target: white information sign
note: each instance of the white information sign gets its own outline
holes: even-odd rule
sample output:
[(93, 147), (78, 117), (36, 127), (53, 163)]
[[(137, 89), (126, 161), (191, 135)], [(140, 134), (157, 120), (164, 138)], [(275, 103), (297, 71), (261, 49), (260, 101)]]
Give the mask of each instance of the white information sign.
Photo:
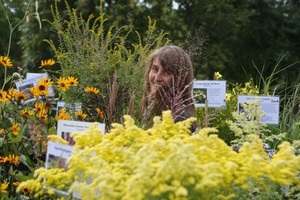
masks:
[[(74, 145), (74, 141), (72, 137), (71, 138), (71, 133), (76, 132), (81, 132), (86, 130), (94, 123), (92, 122), (73, 121), (69, 120), (58, 120), (57, 125), (57, 135), (69, 142), (69, 145)], [(99, 123), (98, 127), (100, 130), (103, 135), (105, 132), (105, 124), (103, 123)]]
[(241, 106), (239, 106), (243, 103), (250, 102), (256, 101), (255, 100), (259, 99), (260, 105), (261, 110), (265, 113), (265, 116), (260, 119), (261, 124), (262, 123), (271, 124), (278, 124), (279, 122), (279, 112), (280, 100), (278, 96), (253, 96), (239, 95), (238, 98), (238, 112), (240, 112)]
[(205, 81), (196, 80), (195, 82), (194, 80), (193, 91), (193, 98), (195, 103), (195, 107), (205, 107), (205, 102), (207, 99), (208, 105), (208, 107), (225, 107), (226, 105), (225, 99), (226, 93), (226, 81), (205, 80)]
[[(41, 78), (48, 78), (48, 74), (46, 73), (40, 73), (42, 74), (36, 73), (28, 73), (26, 79), (18, 82), (16, 82), (16, 86), (17, 90), (22, 92), (28, 95), (30, 97), (23, 103), (27, 103), (35, 101), (36, 99), (30, 91), (30, 88), (37, 86), (38, 83)], [(50, 97), (54, 96), (54, 91), (52, 87), (50, 86), (48, 89), (49, 93), (48, 97)]]

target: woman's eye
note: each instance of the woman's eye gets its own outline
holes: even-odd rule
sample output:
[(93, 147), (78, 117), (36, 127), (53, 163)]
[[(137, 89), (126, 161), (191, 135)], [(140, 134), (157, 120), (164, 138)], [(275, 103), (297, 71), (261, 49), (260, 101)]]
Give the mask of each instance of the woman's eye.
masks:
[(152, 64), (151, 69), (152, 70), (156, 72), (158, 71), (158, 67), (157, 66), (153, 66)]

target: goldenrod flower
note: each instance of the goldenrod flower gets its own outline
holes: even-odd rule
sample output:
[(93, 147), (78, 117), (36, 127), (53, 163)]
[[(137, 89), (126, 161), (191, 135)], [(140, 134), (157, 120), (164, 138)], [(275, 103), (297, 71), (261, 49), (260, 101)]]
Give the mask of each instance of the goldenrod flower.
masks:
[(0, 90), (0, 101), (4, 102), (9, 101), (9, 96), (6, 91)]
[(82, 112), (84, 111), (79, 110), (77, 111), (75, 111), (75, 116), (80, 119), (84, 120), (87, 116), (88, 115)]
[(41, 66), (39, 68), (52, 66), (53, 65), (55, 64), (55, 60), (53, 59), (50, 59), (46, 60), (42, 60), (41, 62)]
[(12, 67), (13, 66), (10, 60), (7, 56), (0, 56), (0, 64), (1, 64), (5, 67)]
[(100, 92), (99, 89), (92, 87), (87, 87), (83, 90), (85, 90), (85, 92), (94, 94), (98, 94)]
[(24, 187), (38, 195), (46, 187), (61, 189), (67, 188), (70, 193), (76, 190), (83, 199), (199, 199), (199, 194), (205, 199), (243, 199), (248, 192), (253, 192), (253, 183), (256, 190), (262, 192), (267, 191), (272, 187), (265, 187), (269, 185), (277, 187), (281, 185), (292, 186), (299, 185), (299, 155), (295, 155), (295, 149), (287, 141), (281, 144), (278, 151), (272, 158), (268, 158), (262, 143), (258, 136), (252, 136), (250, 142), (243, 143), (239, 153), (234, 150), (218, 137), (216, 128), (203, 128), (192, 136), (189, 130), (192, 123), (195, 119), (191, 118), (177, 123), (172, 119), (171, 111), (164, 111), (162, 117), (155, 117), (153, 127), (147, 130), (142, 129), (135, 125), (135, 120), (129, 116), (124, 115), (124, 124), (113, 124), (109, 134), (102, 134), (96, 122), (83, 132), (70, 134), (76, 141), (71, 155), (68, 159), (68, 169), (56, 168), (47, 169), (43, 167), (35, 170), (34, 180), (23, 181), (17, 189), (19, 193)]
[(77, 86), (79, 84), (78, 79), (72, 76), (69, 76), (67, 80), (68, 80), (71, 86)]
[(96, 112), (97, 112), (101, 119), (104, 119), (104, 115), (103, 111), (99, 108), (96, 108)]
[(21, 115), (26, 116), (30, 116), (34, 115), (34, 111), (27, 108), (25, 108), (20, 111)]
[(7, 191), (6, 190), (9, 184), (10, 183), (1, 183), (1, 193), (7, 193)]
[(64, 108), (60, 110), (58, 115), (55, 116), (55, 119), (58, 120), (69, 120), (70, 119), (70, 115), (67, 111), (66, 113), (66, 109)]
[(13, 123), (12, 129), (13, 135), (17, 136), (19, 134), (20, 128), (18, 123)]
[(70, 87), (70, 83), (69, 80), (63, 77), (60, 77), (58, 81), (57, 82), (58, 87), (61, 91), (65, 91)]
[(7, 161), (11, 162), (9, 163), (11, 164), (15, 164), (16, 165), (20, 163), (20, 157), (15, 155), (9, 155)]
[(68, 145), (69, 143), (69, 142), (62, 138), (57, 135), (48, 135), (49, 142), (50, 141), (55, 142), (61, 144)]

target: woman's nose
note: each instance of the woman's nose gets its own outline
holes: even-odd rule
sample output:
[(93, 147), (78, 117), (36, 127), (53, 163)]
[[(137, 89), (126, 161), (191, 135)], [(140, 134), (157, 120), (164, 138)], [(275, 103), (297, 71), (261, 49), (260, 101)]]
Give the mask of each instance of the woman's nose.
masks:
[(155, 78), (156, 81), (161, 81), (162, 79), (162, 74), (163, 73), (160, 72), (156, 73)]

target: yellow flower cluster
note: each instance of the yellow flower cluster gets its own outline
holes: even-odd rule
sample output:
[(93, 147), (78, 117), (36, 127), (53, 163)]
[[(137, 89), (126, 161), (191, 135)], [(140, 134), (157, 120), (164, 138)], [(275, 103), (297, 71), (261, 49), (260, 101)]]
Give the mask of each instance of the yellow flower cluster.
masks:
[(72, 117), (71, 116), (66, 110), (66, 108), (62, 108), (59, 112), (58, 115), (55, 116), (55, 119), (58, 120), (68, 120)]
[[(207, 128), (200, 130), (197, 134), (190, 135), (189, 127), (195, 119), (191, 118), (175, 124), (170, 111), (165, 111), (161, 120), (159, 116), (154, 119), (154, 126), (150, 129), (144, 130), (136, 126), (133, 119), (128, 116), (124, 116), (124, 125), (114, 123), (112, 129), (103, 136), (95, 125), (83, 133), (73, 133), (75, 144), (72, 155), (68, 161), (69, 170), (57, 169), (47, 170), (43, 168), (36, 170), (35, 179), (21, 183), (18, 190), (27, 187), (38, 193), (37, 186), (41, 183), (48, 187), (56, 187), (60, 189), (68, 187), (70, 193), (76, 190), (83, 199), (95, 199), (99, 200), (108, 199), (140, 200), (145, 199), (230, 199), (234, 198), (241, 199), (240, 192), (247, 191), (251, 180), (255, 182), (256, 186), (260, 191), (268, 190), (267, 184), (283, 185), (300, 184), (299, 174), (300, 168), (300, 156), (295, 156), (293, 147), (286, 141), (279, 146), (279, 150), (273, 157), (269, 159), (258, 136), (250, 135), (251, 140), (243, 144), (239, 153), (233, 150), (215, 134), (218, 130), (214, 128)], [(41, 182), (45, 178), (46, 182)]]
[(1, 157), (0, 155), (0, 163), (5, 163), (7, 162), (11, 164), (12, 165), (18, 165), (20, 162), (20, 157), (16, 155), (11, 155), (10, 153), (10, 155), (6, 157)]
[(27, 99), (28, 99), (29, 96), (26, 94), (20, 91), (15, 90), (17, 89), (10, 88), (8, 91), (0, 90), (0, 102), (6, 102), (10, 100), (18, 102), (22, 102)]

